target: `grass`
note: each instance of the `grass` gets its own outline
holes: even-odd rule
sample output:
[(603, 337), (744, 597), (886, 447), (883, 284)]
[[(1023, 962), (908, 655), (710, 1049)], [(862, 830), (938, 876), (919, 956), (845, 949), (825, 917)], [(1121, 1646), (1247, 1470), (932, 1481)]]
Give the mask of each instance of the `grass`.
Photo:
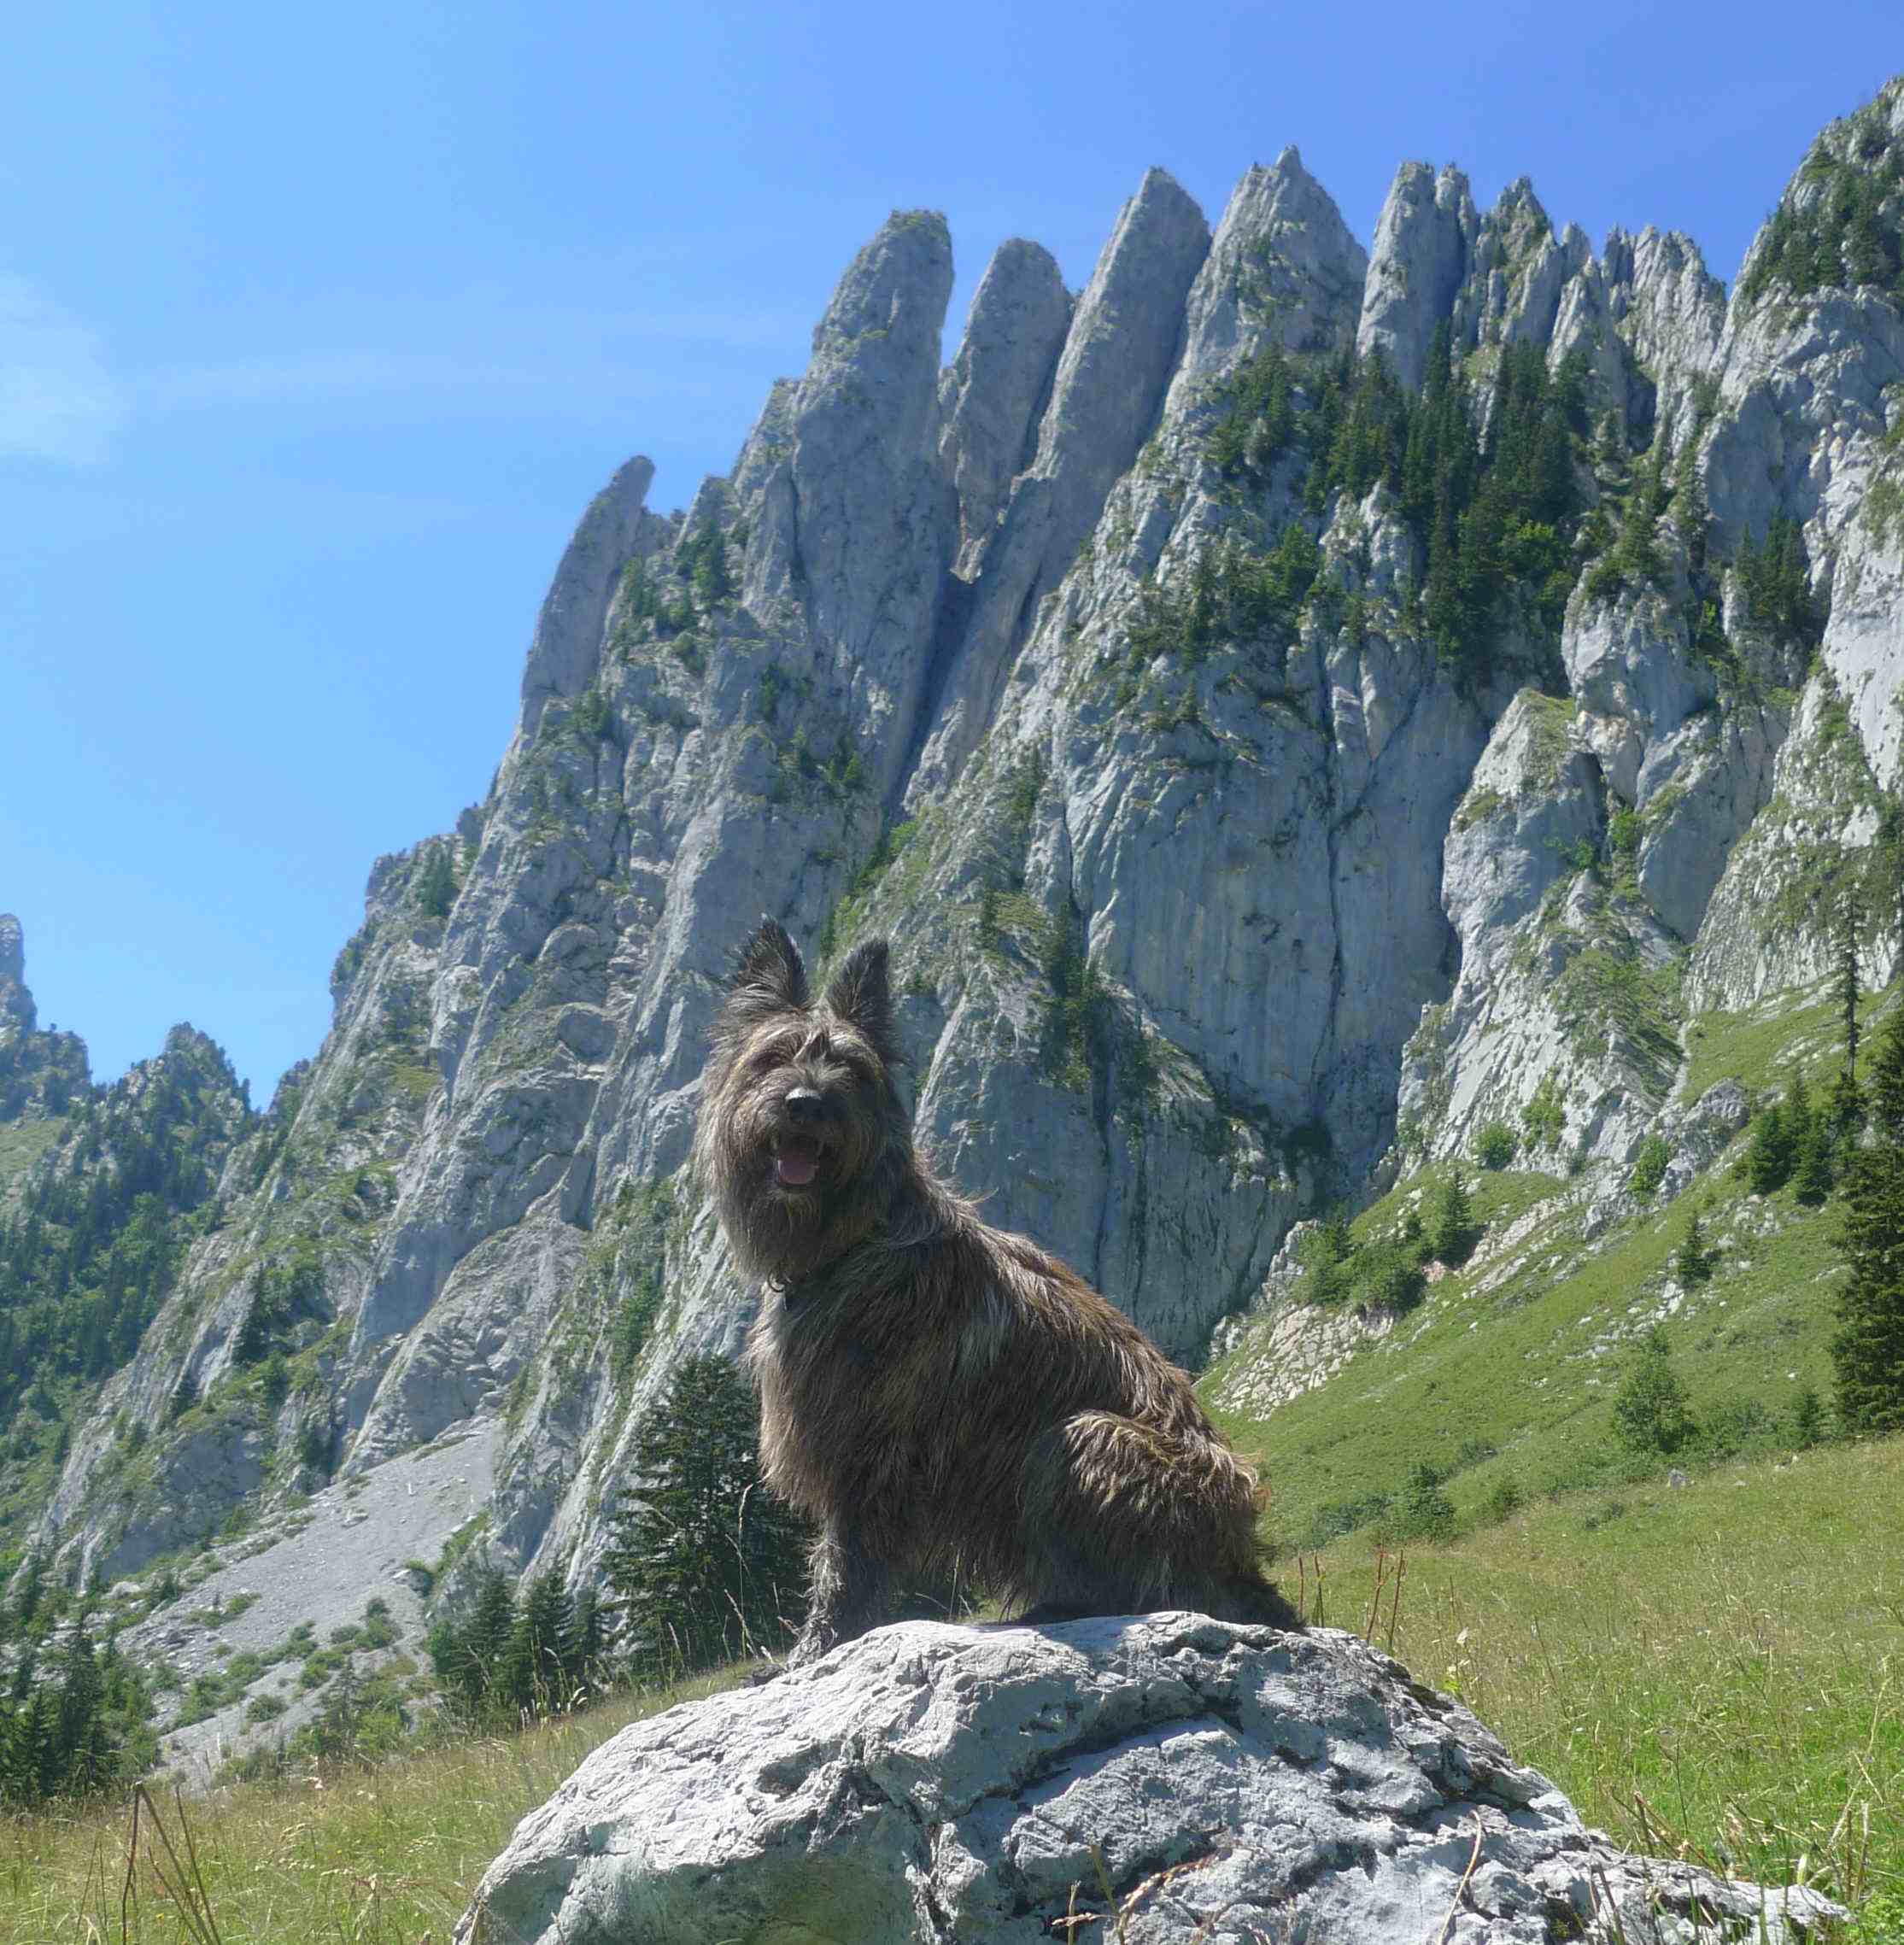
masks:
[[(1609, 1518), (1604, 1493), (1567, 1495), (1444, 1547), (1409, 1551), (1392, 1651), (1426, 1683), (1459, 1693), (1520, 1760), (1553, 1778), (1584, 1816), (1626, 1845), (1655, 1854), (1684, 1854), (1765, 1883), (1808, 1880), (1835, 1896), (1904, 1904), (1904, 1439), (1819, 1449), (1788, 1463), (1723, 1468), (1680, 1490), (1658, 1485), (1621, 1490), (1621, 1511)], [(1368, 1543), (1350, 1538), (1320, 1555), (1326, 1618), (1337, 1625), (1367, 1627), (1378, 1565)], [(1387, 1593), (1373, 1635), (1387, 1646)]]
[[(289, 1783), (232, 1785), (185, 1807), (198, 1872), (220, 1945), (442, 1945), (521, 1817), (546, 1800), (589, 1752), (628, 1724), (735, 1684), (744, 1671), (736, 1667), (662, 1691), (619, 1696), (590, 1711), (512, 1735), (467, 1740), (407, 1754), (371, 1767), (331, 1768)], [(0, 1826), (0, 1945), (45, 1945), (53, 1939), (161, 1945), (212, 1936), (185, 1900), (169, 1895), (148, 1856), (147, 1822), (127, 1925), (121, 1933), (129, 1813), (117, 1804), (75, 1813), (23, 1816)], [(157, 1807), (180, 1856), (185, 1854), (175, 1806), (161, 1793)], [(151, 1856), (171, 1876), (162, 1843)]]

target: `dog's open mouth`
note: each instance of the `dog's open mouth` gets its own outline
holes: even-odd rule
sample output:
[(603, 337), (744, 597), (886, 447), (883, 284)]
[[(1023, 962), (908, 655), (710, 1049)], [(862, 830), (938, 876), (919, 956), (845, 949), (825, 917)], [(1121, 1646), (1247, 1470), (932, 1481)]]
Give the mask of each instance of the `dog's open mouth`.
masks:
[(800, 1188), (811, 1186), (818, 1174), (822, 1156), (820, 1143), (810, 1135), (791, 1134), (782, 1137), (776, 1144), (775, 1153), (776, 1180), (782, 1186)]

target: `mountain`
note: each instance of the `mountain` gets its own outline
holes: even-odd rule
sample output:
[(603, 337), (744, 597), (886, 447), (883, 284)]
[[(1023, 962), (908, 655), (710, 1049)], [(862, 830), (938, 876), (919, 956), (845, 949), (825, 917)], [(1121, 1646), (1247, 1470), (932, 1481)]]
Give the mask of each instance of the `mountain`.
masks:
[[(1904, 82), (1817, 141), (1726, 294), (1682, 235), (1558, 232), (1525, 181), (1482, 213), (1457, 170), (1403, 167), (1366, 252), (1292, 149), (1242, 179), (1216, 228), (1163, 171), (1145, 176), (1079, 295), (1035, 243), (1007, 243), (985, 272), (952, 364), (940, 365), (952, 243), (937, 214), (896, 213), (850, 264), (815, 332), (806, 372), (776, 384), (730, 470), (667, 517), (646, 507), (652, 466), (631, 460), (584, 513), (530, 643), (518, 727), (484, 803), (371, 874), (365, 923), (336, 962), (332, 1031), (220, 1162), (214, 1206), (154, 1321), (76, 1429), (31, 1542), (58, 1576), (116, 1584), (205, 1546), (189, 1577), (256, 1607), (219, 1640), (263, 1654), (298, 1620), (345, 1620), (374, 1596), (401, 1634), (482, 1562), (591, 1573), (636, 1429), (681, 1356), (738, 1345), (749, 1306), (686, 1164), (706, 1034), (735, 947), (770, 912), (825, 961), (872, 930), (893, 935), (920, 1140), (990, 1216), (1060, 1251), (1185, 1359), (1257, 1295), (1294, 1221), (1459, 1154), (1498, 1122), (1578, 1169), (1622, 1179), (1648, 1138), (1710, 1158), (1696, 1116), (1673, 1106), (1690, 1026), (1819, 979), (1848, 892), (1868, 983), (1888, 980), (1898, 956), (1904, 622)], [(130, 1643), (202, 1658), (209, 1637), (156, 1611)], [(0, 950), (0, 1005), (23, 1016)]]
[(25, 981), (24, 933), (17, 918), (0, 915), (0, 1536), (15, 1549), (36, 1525), (70, 1446), (73, 1426), (95, 1403), (103, 1382), (128, 1364), (174, 1286), (195, 1244), (214, 1221), (217, 1187), (226, 1161), (257, 1122), (221, 1048), (187, 1024), (172, 1029), (161, 1052), (107, 1087), (92, 1084), (85, 1044), (74, 1034), (38, 1029), (37, 1011)]

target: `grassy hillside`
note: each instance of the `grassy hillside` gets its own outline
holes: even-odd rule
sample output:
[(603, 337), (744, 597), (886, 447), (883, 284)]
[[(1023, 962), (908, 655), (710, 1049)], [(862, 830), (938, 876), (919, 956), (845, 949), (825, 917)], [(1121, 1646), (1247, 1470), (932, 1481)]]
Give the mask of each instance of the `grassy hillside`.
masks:
[[(1811, 1450), (1794, 1460), (1720, 1467), (1678, 1490), (1660, 1484), (1563, 1496), (1446, 1546), (1408, 1549), (1396, 1597), (1392, 1561), (1353, 1537), (1282, 1571), (1320, 1598), (1327, 1620), (1368, 1632), (1431, 1684), (1457, 1692), (1525, 1760), (1554, 1778), (1589, 1820), (1637, 1848), (1691, 1857), (1764, 1882), (1807, 1879), (1844, 1897), (1890, 1902), (1898, 1929), (1872, 1930), (1872, 1940), (1904, 1941), (1904, 1439)], [(1388, 1577), (1375, 1615), (1378, 1572)]]
[[(1317, 1538), (1317, 1517), (1369, 1495), (1399, 1491), (1421, 1461), (1454, 1471), (1445, 1487), (1462, 1516), (1475, 1519), (1504, 1482), (1526, 1497), (1618, 1477), (1625, 1462), (1613, 1444), (1612, 1400), (1635, 1350), (1654, 1321), (1664, 1321), (1695, 1415), (1727, 1438), (1761, 1444), (1788, 1427), (1805, 1386), (1829, 1393), (1837, 1211), (1805, 1210), (1787, 1191), (1760, 1198), (1721, 1170), (1668, 1208), (1647, 1207), (1591, 1241), (1581, 1235), (1591, 1208), (1585, 1189), (1551, 1177), (1483, 1175), (1474, 1186), (1477, 1213), (1493, 1233), (1469, 1263), (1432, 1286), (1424, 1304), (1327, 1384), (1277, 1409), (1265, 1422), (1216, 1409), (1239, 1444), (1262, 1456), (1274, 1491), (1274, 1529), (1286, 1547)], [(1694, 1206), (1721, 1259), (1714, 1280), (1696, 1291), (1668, 1290), (1672, 1256)], [(1355, 1232), (1375, 1237), (1394, 1227), (1410, 1194), (1432, 1194), (1439, 1172), (1396, 1191), (1356, 1221)], [(1248, 1341), (1210, 1374), (1209, 1390), (1254, 1354)]]
[[(1664, 1192), (1608, 1198), (1621, 1186), (1599, 1175), (1468, 1170), (1483, 1235), (1470, 1261), (1432, 1286), (1425, 1302), (1327, 1383), (1260, 1418), (1222, 1402), (1265, 1348), (1259, 1333), (1213, 1367), (1200, 1387), (1237, 1443), (1262, 1457), (1274, 1490), (1274, 1533), (1284, 1549), (1321, 1542), (1352, 1520), (1354, 1503), (1402, 1491), (1416, 1464), (1434, 1465), (1464, 1523), (1508, 1499), (1619, 1479), (1634, 1468), (1614, 1442), (1611, 1403), (1641, 1341), (1661, 1322), (1705, 1438), (1684, 1463), (1790, 1447), (1800, 1398), (1807, 1386), (1829, 1397), (1840, 1213), (1835, 1203), (1807, 1208), (1790, 1186), (1757, 1197), (1732, 1165), (1747, 1146), (1743, 1136), (1675, 1201)], [(1784, 995), (1751, 1015), (1708, 1015), (1690, 1027), (1681, 1094), (1690, 1103), (1721, 1079), (1737, 1080), (1755, 1101), (1778, 1096), (1801, 1073), (1816, 1097), (1839, 1063), (1835, 1014), (1827, 999)], [(1447, 1172), (1438, 1167), (1408, 1178), (1354, 1221), (1358, 1244), (1394, 1237), (1409, 1208), (1429, 1210)], [(1703, 1287), (1681, 1288), (1672, 1257), (1695, 1210), (1717, 1256), (1715, 1274)], [(1868, 1000), (1867, 1039), (1889, 1003)]]

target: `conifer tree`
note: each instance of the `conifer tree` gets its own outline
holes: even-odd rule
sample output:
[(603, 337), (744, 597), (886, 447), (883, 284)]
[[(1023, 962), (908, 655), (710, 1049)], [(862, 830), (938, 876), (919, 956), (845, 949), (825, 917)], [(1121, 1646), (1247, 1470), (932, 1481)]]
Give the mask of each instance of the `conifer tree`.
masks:
[(413, 895), (419, 909), (426, 917), (446, 917), (454, 904), (456, 890), (449, 845), (442, 842), (431, 843), (413, 881)]
[(1749, 1184), (1754, 1193), (1770, 1195), (1790, 1180), (1797, 1153), (1788, 1118), (1780, 1104), (1775, 1102), (1761, 1111), (1754, 1122), (1751, 1142), (1743, 1163)]
[(516, 1602), (507, 1575), (494, 1569), (483, 1577), (467, 1621), (460, 1627), (445, 1621), (432, 1631), (427, 1644), (436, 1673), (448, 1692), (472, 1717), (479, 1718), (503, 1706), (502, 1669), (516, 1624)]
[(592, 1585), (583, 1587), (574, 1599), (567, 1636), (562, 1643), (560, 1661), (563, 1690), (570, 1696), (583, 1696), (597, 1693), (606, 1685), (601, 1664), (606, 1639), (603, 1609), (597, 1590)]
[(804, 1608), (805, 1538), (794, 1516), (767, 1492), (759, 1478), (757, 1410), (750, 1389), (731, 1364), (718, 1356), (695, 1356), (678, 1366), (667, 1394), (637, 1440), (633, 1468), (636, 1484), (613, 1516), (604, 1571), (624, 1610), (634, 1671), (642, 1678), (668, 1678), (777, 1645), (787, 1638)]
[(1838, 1130), (1836, 1116), (1837, 1092), (1835, 1086), (1833, 1094), (1810, 1116), (1805, 1137), (1798, 1147), (1793, 1179), (1797, 1200), (1816, 1208), (1830, 1198), (1836, 1180), (1835, 1156), (1838, 1141)]
[(1785, 1179), (1792, 1181), (1802, 1169), (1807, 1151), (1814, 1146), (1821, 1116), (1814, 1110), (1802, 1072), (1795, 1072), (1782, 1104), (1784, 1139), (1790, 1159)]
[(1451, 1267), (1460, 1267), (1472, 1252), (1479, 1238), (1471, 1198), (1458, 1163), (1451, 1170), (1437, 1198), (1430, 1235), (1430, 1245), (1434, 1257)]
[(1708, 1247), (1700, 1216), (1696, 1210), (1690, 1212), (1674, 1257), (1674, 1271), (1680, 1282), (1689, 1289), (1700, 1286), (1710, 1280), (1715, 1266), (1714, 1252)]
[(1831, 1343), (1840, 1420), (1848, 1432), (1864, 1435), (1904, 1429), (1904, 1009), (1894, 1013), (1883, 1029), (1872, 1078), (1871, 1098), (1875, 1139), (1852, 1150), (1846, 1161), (1843, 1195), (1845, 1212), (1841, 1240), (1848, 1268), (1837, 1304), (1841, 1325)]
[(524, 1592), (501, 1660), (496, 1686), (501, 1699), (512, 1709), (542, 1716), (556, 1712), (567, 1705), (563, 1665), (564, 1649), (572, 1620), (572, 1603), (559, 1573), (550, 1570), (530, 1581)]

